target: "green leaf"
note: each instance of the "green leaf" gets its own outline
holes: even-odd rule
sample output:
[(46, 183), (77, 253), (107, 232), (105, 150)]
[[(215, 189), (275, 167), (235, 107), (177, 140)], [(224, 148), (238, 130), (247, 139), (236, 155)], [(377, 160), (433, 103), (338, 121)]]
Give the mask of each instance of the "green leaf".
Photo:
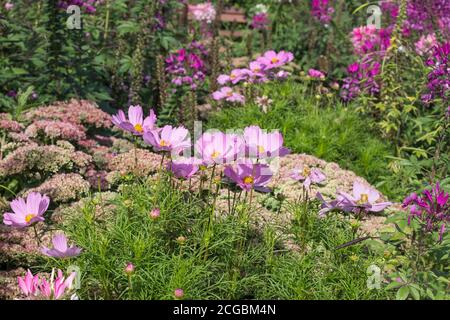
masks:
[(396, 295), (396, 299), (399, 300), (406, 300), (408, 298), (410, 291), (408, 286), (402, 286), (398, 291)]

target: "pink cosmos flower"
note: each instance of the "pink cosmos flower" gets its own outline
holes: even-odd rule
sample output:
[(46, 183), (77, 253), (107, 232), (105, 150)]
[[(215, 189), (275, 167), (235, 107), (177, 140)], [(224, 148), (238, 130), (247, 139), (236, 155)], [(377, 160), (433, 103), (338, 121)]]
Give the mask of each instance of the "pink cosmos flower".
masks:
[(320, 79), (325, 79), (325, 74), (322, 72), (318, 70), (314, 69), (309, 69), (308, 71), (308, 75), (313, 78)]
[(233, 69), (228, 77), (228, 75), (220, 75), (217, 80), (219, 84), (223, 85), (229, 82), (233, 83), (231, 84), (236, 84), (243, 80), (247, 79), (249, 74), (249, 70), (247, 69)]
[(6, 2), (4, 6), (7, 11), (9, 11), (13, 9), (14, 8), (14, 4), (10, 2)]
[(162, 151), (173, 152), (174, 154), (178, 154), (187, 148), (191, 146), (189, 134), (189, 131), (185, 128), (181, 126), (179, 127), (173, 127), (169, 125), (165, 125), (161, 130), (153, 130), (145, 132), (143, 136), (144, 141), (148, 144), (153, 146), (154, 150), (159, 152)]
[(53, 245), (53, 249), (46, 248), (48, 247), (43, 247), (41, 250), (42, 254), (43, 254), (50, 257), (60, 258), (73, 257), (78, 256), (81, 252), (81, 248), (75, 247), (77, 246), (68, 247), (67, 243), (67, 239), (65, 235), (63, 234), (58, 234), (53, 237), (52, 241)]
[(212, 94), (213, 98), (217, 101), (225, 99), (226, 101), (230, 102), (234, 102), (243, 104), (245, 101), (245, 97), (233, 91), (233, 89), (229, 87), (222, 87), (221, 89), (217, 91)]
[(151, 219), (155, 220), (159, 218), (160, 216), (160, 210), (159, 208), (155, 208), (153, 209), (152, 209), (149, 215)]
[(342, 208), (341, 204), (343, 200), (343, 198), (336, 199), (331, 201), (326, 201), (320, 192), (317, 192), (316, 197), (320, 202), (321, 200), (321, 209), (318, 213), (319, 217), (323, 217), (329, 212), (335, 210), (342, 210)]
[(248, 160), (243, 160), (234, 166), (227, 166), (224, 171), (224, 174), (234, 182), (242, 189), (246, 191), (253, 189), (263, 192), (269, 192), (270, 190), (265, 187), (269, 182), (273, 174), (270, 169), (268, 165), (259, 163), (255, 164)]
[(362, 209), (363, 211), (378, 212), (383, 210), (392, 204), (391, 202), (377, 202), (380, 197), (379, 193), (374, 189), (366, 185), (359, 182), (360, 181), (355, 181), (353, 185), (353, 194), (348, 194), (341, 191), (337, 193), (345, 200), (341, 203), (345, 204), (344, 209), (348, 210), (353, 209)]
[(290, 153), (290, 150), (284, 147), (283, 146), (283, 138), (282, 134), (276, 131), (269, 133), (263, 131), (260, 127), (256, 126), (249, 126), (244, 129), (244, 138), (246, 145), (246, 152), (249, 157), (255, 157), (260, 159), (278, 157), (282, 157)]
[(180, 179), (189, 179), (198, 172), (199, 168), (199, 165), (203, 164), (202, 163), (202, 161), (196, 158), (191, 157), (193, 158), (185, 158), (177, 159), (173, 161), (167, 165), (167, 169), (171, 171), (174, 175), (176, 177)]
[(124, 130), (130, 132), (135, 135), (142, 135), (146, 132), (155, 129), (157, 118), (153, 110), (150, 110), (150, 115), (143, 120), (143, 111), (141, 105), (135, 106), (130, 106), (128, 110), (128, 119), (123, 111), (119, 110), (117, 114), (112, 116), (112, 121), (115, 125)]
[(312, 183), (317, 184), (318, 184), (326, 180), (326, 176), (317, 168), (312, 168), (312, 169), (305, 165), (300, 169), (294, 169), (292, 172), (291, 178), (297, 181), (302, 181), (305, 188), (309, 188)]
[(289, 52), (281, 51), (278, 53), (272, 50), (271, 51), (267, 51), (263, 56), (259, 57), (256, 61), (265, 66), (265, 69), (269, 70), (270, 69), (278, 68), (292, 61), (293, 59), (293, 54)]
[(124, 269), (124, 271), (127, 275), (131, 275), (133, 272), (134, 274), (135, 266), (130, 262), (129, 262)]
[(25, 296), (34, 296), (36, 295), (38, 291), (39, 279), (38, 275), (34, 276), (32, 274), (29, 268), (25, 276), (26, 277), (18, 277), (18, 283), (19, 287)]
[(29, 226), (40, 221), (44, 221), (43, 215), (48, 208), (50, 201), (49, 197), (36, 192), (32, 192), (28, 194), (26, 201), (22, 198), (19, 198), (12, 201), (10, 205), (14, 213), (6, 213), (3, 215), (4, 219), (3, 220), (4, 224), (14, 227), (21, 228)]
[(72, 272), (69, 277), (65, 278), (61, 270), (57, 270), (57, 277), (55, 280), (55, 271), (53, 268), (50, 281), (43, 277), (40, 279), (38, 275), (33, 276), (29, 269), (25, 277), (26, 278), (18, 277), (19, 287), (24, 295), (30, 298), (35, 299), (50, 299), (57, 300), (65, 296), (66, 288), (69, 292), (72, 288), (73, 281), (77, 273)]
[(241, 136), (230, 134), (226, 134), (222, 132), (205, 132), (195, 144), (195, 151), (205, 165), (216, 164), (222, 164), (229, 163), (236, 160), (238, 155), (242, 155), (244, 150), (244, 142)]

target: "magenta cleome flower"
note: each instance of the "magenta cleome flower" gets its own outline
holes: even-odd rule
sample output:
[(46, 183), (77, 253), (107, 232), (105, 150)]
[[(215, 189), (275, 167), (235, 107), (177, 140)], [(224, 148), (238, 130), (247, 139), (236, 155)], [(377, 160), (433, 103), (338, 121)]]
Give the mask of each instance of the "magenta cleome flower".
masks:
[(243, 104), (245, 101), (245, 97), (238, 93), (234, 92), (232, 88), (228, 87), (222, 87), (221, 89), (217, 91), (212, 94), (213, 99), (217, 101), (224, 100), (231, 102), (239, 103)]
[(403, 207), (409, 207), (410, 210), (408, 218), (408, 224), (410, 224), (412, 219), (417, 219), (422, 225), (425, 232), (439, 231), (439, 241), (442, 241), (444, 233), (446, 229), (446, 225), (450, 220), (450, 200), (449, 202), (450, 195), (443, 190), (438, 182), (431, 190), (427, 189), (423, 191), (421, 197), (414, 193), (406, 198), (403, 203)]
[(282, 134), (277, 131), (267, 133), (257, 126), (249, 126), (244, 129), (244, 138), (246, 145), (246, 152), (249, 157), (255, 157), (259, 159), (278, 157), (284, 156), (290, 153), (290, 150), (282, 146), (284, 142)]
[(177, 154), (181, 152), (185, 149), (191, 146), (189, 134), (189, 131), (185, 128), (181, 126), (179, 127), (173, 127), (169, 125), (165, 125), (161, 130), (154, 130), (148, 131), (144, 133), (143, 138), (145, 142), (153, 147), (155, 151), (161, 152), (171, 152)]
[(156, 129), (155, 123), (156, 125), (157, 118), (153, 110), (150, 110), (150, 115), (144, 119), (143, 116), (143, 111), (141, 105), (135, 106), (130, 106), (128, 110), (128, 119), (123, 111), (119, 110), (117, 114), (112, 116), (112, 122), (118, 127), (135, 135), (143, 135), (145, 132)]
[(232, 134), (227, 134), (220, 132), (205, 132), (194, 145), (195, 152), (205, 165), (218, 164), (225, 164), (236, 160), (238, 156), (243, 154), (244, 148), (244, 140), (240, 136)]
[(53, 245), (53, 249), (50, 249), (44, 246), (41, 250), (42, 254), (43, 254), (50, 257), (59, 258), (65, 258), (78, 256), (81, 252), (82, 249), (75, 246), (69, 247), (68, 247), (67, 243), (67, 239), (65, 235), (63, 234), (58, 234), (53, 237), (52, 241)]
[(273, 174), (270, 169), (268, 165), (259, 163), (255, 164), (248, 160), (244, 160), (233, 166), (227, 166), (224, 171), (224, 174), (234, 182), (242, 189), (246, 191), (249, 191), (253, 189), (264, 192), (268, 192), (270, 190), (266, 186), (269, 182)]
[(4, 217), (3, 221), (5, 225), (20, 228), (27, 227), (32, 225), (40, 221), (44, 221), (43, 214), (47, 211), (50, 201), (49, 197), (36, 192), (32, 192), (28, 194), (26, 200), (20, 198), (13, 200), (10, 205), (14, 213), (4, 213), (3, 217)]
[(308, 70), (308, 74), (311, 78), (320, 79), (325, 79), (325, 74), (322, 72), (318, 70), (314, 69), (310, 69)]
[(309, 188), (311, 184), (319, 184), (324, 181), (326, 180), (326, 176), (317, 168), (312, 168), (312, 169), (305, 165), (303, 165), (303, 167), (299, 169), (294, 169), (292, 172), (291, 178), (297, 181), (302, 181), (305, 188)]

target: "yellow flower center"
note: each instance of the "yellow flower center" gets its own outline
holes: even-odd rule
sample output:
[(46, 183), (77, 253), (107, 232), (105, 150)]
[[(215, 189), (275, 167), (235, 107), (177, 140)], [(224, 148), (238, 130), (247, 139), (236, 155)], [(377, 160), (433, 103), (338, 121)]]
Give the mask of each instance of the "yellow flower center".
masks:
[(232, 91), (228, 91), (230, 92), (227, 92), (226, 96), (227, 94), (227, 97), (232, 97), (233, 96), (233, 92)]
[(253, 69), (253, 72), (260, 72), (261, 70), (261, 69), (257, 67)]
[(258, 148), (257, 148), (259, 153), (264, 153), (265, 151), (264, 147), (262, 146), (258, 146)]
[(204, 165), (200, 165), (199, 168), (201, 171), (204, 171), (208, 168)]
[(220, 154), (220, 152), (216, 151), (214, 151), (211, 155), (212, 158), (217, 158)]
[(360, 200), (358, 202), (361, 204), (367, 203), (368, 201), (368, 194), (361, 194)]
[(304, 166), (303, 171), (303, 176), (308, 177), (311, 172), (310, 168), (306, 166)]
[(141, 133), (142, 131), (143, 133), (143, 128), (141, 124), (136, 124), (134, 127), (134, 128), (136, 131)]
[(254, 182), (254, 178), (251, 176), (246, 176), (245, 178), (244, 176), (243, 182), (246, 184), (253, 184)]
[(159, 145), (162, 147), (166, 147), (170, 145), (170, 143), (164, 140), (160, 140)]
[(37, 215), (33, 214), (29, 214), (25, 216), (25, 219), (26, 223), (30, 223), (30, 221)]
[(233, 80), (237, 78), (238, 77), (234, 74), (231, 74), (230, 77), (231, 80)]
[(274, 64), (279, 62), (279, 59), (276, 57), (275, 57), (271, 59), (271, 62)]

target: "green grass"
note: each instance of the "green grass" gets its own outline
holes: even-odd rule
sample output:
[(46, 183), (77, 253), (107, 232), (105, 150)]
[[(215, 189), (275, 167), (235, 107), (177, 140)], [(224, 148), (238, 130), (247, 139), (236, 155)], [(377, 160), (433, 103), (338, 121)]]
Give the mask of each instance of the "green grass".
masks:
[[(390, 298), (389, 294), (383, 290), (367, 290), (367, 266), (381, 260), (361, 244), (335, 251), (336, 246), (354, 239), (353, 229), (347, 221), (335, 215), (322, 219), (317, 218), (317, 204), (288, 206), (296, 218), (280, 233), (274, 232), (274, 226), (267, 226), (261, 230), (247, 229), (247, 213), (259, 214), (253, 210), (248, 210), (247, 204), (241, 203), (238, 207), (236, 215), (223, 215), (213, 221), (212, 228), (208, 228), (211, 209), (210, 200), (172, 187), (164, 179), (160, 183), (137, 182), (127, 185), (122, 185), (120, 194), (113, 202), (115, 209), (94, 210), (100, 199), (98, 195), (89, 200), (80, 212), (72, 215), (64, 225), (63, 229), (71, 241), (83, 248), (83, 254), (75, 259), (63, 260), (49, 260), (45, 270), (50, 266), (66, 269), (70, 265), (78, 265), (81, 270), (81, 288), (77, 293), (83, 299), (174, 299), (173, 293), (176, 288), (183, 288), (186, 299), (369, 299)], [(286, 250), (277, 234), (293, 234), (295, 244), (304, 249), (298, 252)], [(135, 264), (135, 272), (131, 277), (131, 289), (124, 269), (127, 262)], [(161, 217), (157, 220), (150, 219), (148, 215), (154, 206), (161, 208)], [(182, 245), (175, 240), (180, 236), (186, 237), (186, 242)]]
[[(366, 178), (372, 183), (376, 184), (380, 182), (379, 177), (389, 175), (386, 156), (393, 155), (394, 150), (387, 141), (383, 141), (372, 129), (371, 119), (361, 117), (353, 110), (355, 106), (344, 106), (336, 99), (331, 99), (326, 103), (317, 101), (314, 96), (306, 92), (304, 85), (293, 82), (286, 82), (281, 84), (271, 83), (261, 88), (263, 94), (273, 100), (272, 106), (266, 114), (262, 112), (256, 104), (250, 102), (243, 107), (226, 107), (212, 114), (208, 120), (207, 127), (224, 130), (232, 128), (237, 129), (250, 125), (258, 125), (265, 129), (270, 130), (276, 129), (283, 133), (286, 145), (295, 153), (307, 153), (328, 161), (336, 162), (342, 167), (353, 171), (357, 174)], [(396, 192), (385, 185), (380, 190), (390, 195)], [(321, 99), (327, 99), (323, 95)]]

